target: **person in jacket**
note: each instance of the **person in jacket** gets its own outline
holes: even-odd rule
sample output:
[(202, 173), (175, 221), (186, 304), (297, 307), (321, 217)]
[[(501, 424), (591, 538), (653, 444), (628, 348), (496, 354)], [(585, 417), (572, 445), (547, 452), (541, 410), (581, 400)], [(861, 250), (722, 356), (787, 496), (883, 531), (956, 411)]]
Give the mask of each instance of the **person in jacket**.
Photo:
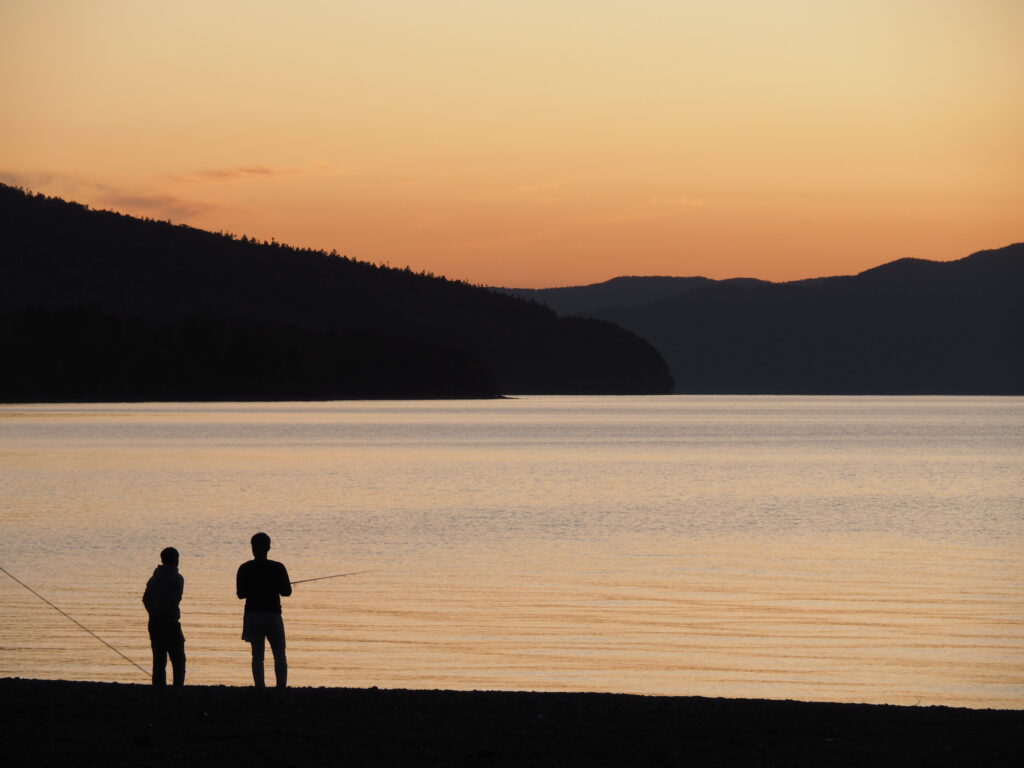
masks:
[(171, 660), (173, 675), (173, 685), (179, 687), (184, 685), (186, 666), (184, 646), (185, 640), (180, 622), (180, 602), (183, 596), (184, 580), (178, 571), (179, 553), (174, 547), (167, 547), (160, 552), (161, 563), (147, 582), (142, 600), (149, 616), (148, 627), (153, 656), (152, 679), (153, 686), (166, 687), (166, 668), (168, 656)]
[(282, 563), (267, 559), (272, 540), (267, 534), (260, 532), (251, 537), (253, 559), (242, 564), (237, 571), (236, 582), (237, 597), (245, 601), (242, 639), (250, 643), (252, 650), (252, 671), (255, 687), (265, 688), (264, 671), (265, 642), (269, 641), (273, 655), (277, 689), (284, 689), (287, 685), (287, 666), (285, 637), (280, 598), (290, 596), (292, 589), (286, 568)]

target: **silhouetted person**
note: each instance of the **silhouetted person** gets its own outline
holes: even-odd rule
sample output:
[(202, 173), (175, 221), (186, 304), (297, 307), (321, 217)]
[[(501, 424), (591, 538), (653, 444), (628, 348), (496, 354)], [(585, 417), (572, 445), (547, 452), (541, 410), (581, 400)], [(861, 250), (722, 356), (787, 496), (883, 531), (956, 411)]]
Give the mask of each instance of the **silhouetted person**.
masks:
[(290, 596), (292, 589), (286, 568), (282, 563), (267, 559), (272, 539), (263, 532), (254, 535), (251, 540), (253, 559), (242, 564), (238, 569), (236, 581), (238, 599), (246, 599), (242, 639), (250, 643), (252, 648), (252, 672), (256, 688), (265, 688), (264, 667), (265, 641), (269, 641), (273, 653), (277, 688), (285, 688), (287, 683), (287, 664), (285, 646), (285, 634), (281, 609), (280, 596)]
[(186, 672), (185, 640), (181, 626), (179, 605), (183, 595), (184, 579), (178, 572), (179, 554), (175, 548), (168, 547), (160, 552), (161, 565), (157, 566), (147, 584), (142, 600), (149, 615), (148, 628), (153, 655), (152, 684), (158, 687), (166, 687), (166, 667), (168, 656), (171, 661), (173, 673), (173, 685), (177, 687), (183, 686)]

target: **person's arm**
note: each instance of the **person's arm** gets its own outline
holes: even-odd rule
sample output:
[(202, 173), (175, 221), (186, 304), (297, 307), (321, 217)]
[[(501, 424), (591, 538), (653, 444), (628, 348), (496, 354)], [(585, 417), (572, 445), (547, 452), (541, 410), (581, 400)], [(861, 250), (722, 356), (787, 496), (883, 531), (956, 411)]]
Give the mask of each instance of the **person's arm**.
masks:
[(292, 587), (287, 570), (283, 563), (281, 565), (281, 577), (282, 581), (280, 587), (280, 596), (287, 597), (292, 594)]
[(236, 579), (236, 592), (238, 599), (245, 599), (248, 595), (248, 586), (247, 579), (244, 578), (243, 572), (245, 568), (244, 564), (238, 568)]
[(182, 597), (184, 580), (179, 573), (172, 578), (165, 578), (154, 584), (151, 580), (144, 595), (143, 602), (152, 618), (163, 618), (177, 609)]

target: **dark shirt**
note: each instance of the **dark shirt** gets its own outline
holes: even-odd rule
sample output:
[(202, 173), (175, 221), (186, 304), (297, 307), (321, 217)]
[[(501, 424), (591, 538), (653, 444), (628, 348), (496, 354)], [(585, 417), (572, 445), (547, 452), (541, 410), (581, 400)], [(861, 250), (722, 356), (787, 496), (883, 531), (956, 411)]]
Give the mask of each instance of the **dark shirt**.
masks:
[(288, 596), (293, 592), (286, 568), (282, 563), (267, 559), (255, 559), (243, 563), (238, 569), (236, 581), (238, 599), (246, 599), (245, 612), (263, 611), (281, 613), (281, 605), (280, 596)]
[(179, 604), (183, 595), (184, 578), (179, 574), (177, 566), (161, 565), (156, 567), (152, 576), (147, 583), (142, 600), (152, 621), (176, 621), (180, 619), (180, 613)]

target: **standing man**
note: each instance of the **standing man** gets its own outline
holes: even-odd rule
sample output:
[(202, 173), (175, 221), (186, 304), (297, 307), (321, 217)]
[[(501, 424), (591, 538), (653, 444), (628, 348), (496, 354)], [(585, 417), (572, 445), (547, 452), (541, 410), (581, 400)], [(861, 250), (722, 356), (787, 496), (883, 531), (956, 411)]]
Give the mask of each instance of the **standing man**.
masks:
[(161, 565), (157, 566), (148, 582), (142, 599), (149, 616), (148, 626), (153, 658), (152, 685), (158, 687), (166, 687), (166, 660), (170, 657), (173, 673), (173, 685), (178, 688), (184, 685), (186, 662), (183, 633), (180, 622), (180, 610), (179, 605), (183, 595), (184, 579), (178, 572), (179, 554), (175, 548), (167, 547), (160, 552)]
[(252, 672), (256, 688), (265, 688), (264, 667), (265, 641), (269, 641), (273, 654), (277, 688), (282, 689), (287, 686), (287, 663), (285, 649), (285, 634), (282, 616), (280, 596), (291, 596), (292, 589), (286, 568), (282, 563), (267, 559), (272, 540), (267, 534), (260, 532), (251, 537), (253, 559), (242, 564), (238, 569), (236, 581), (238, 599), (246, 599), (242, 639), (250, 643), (252, 648)]

